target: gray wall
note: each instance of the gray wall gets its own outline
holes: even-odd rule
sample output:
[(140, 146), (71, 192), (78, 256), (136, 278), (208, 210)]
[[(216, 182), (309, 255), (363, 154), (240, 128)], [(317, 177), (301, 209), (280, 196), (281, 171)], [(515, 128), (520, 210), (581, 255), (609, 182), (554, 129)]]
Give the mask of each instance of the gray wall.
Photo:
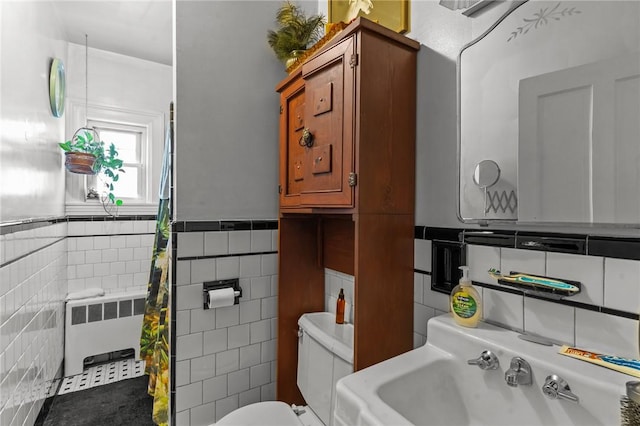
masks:
[(64, 170), (62, 166), (63, 157), (57, 143), (64, 140), (64, 116), (58, 119), (52, 115), (49, 103), (49, 70), (51, 58), (59, 58), (66, 64), (67, 56), (63, 33), (50, 4), (46, 2), (0, 2), (0, 37), (2, 56), (0, 67), (0, 119), (2, 123), (0, 138), (0, 223), (30, 218), (61, 216), (64, 212)]
[(275, 218), (277, 214), (278, 132), (279, 101), (274, 89), (276, 84), (286, 76), (283, 66), (275, 57), (266, 41), (267, 30), (274, 27), (275, 11), (281, 3), (274, 1), (179, 1), (176, 5), (176, 165), (176, 219), (181, 220), (205, 220)]

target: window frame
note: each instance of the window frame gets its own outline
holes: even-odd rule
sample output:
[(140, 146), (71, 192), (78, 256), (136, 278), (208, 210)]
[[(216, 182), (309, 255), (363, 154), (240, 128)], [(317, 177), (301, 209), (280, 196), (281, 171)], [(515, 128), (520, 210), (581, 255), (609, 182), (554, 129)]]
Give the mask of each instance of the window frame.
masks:
[[(158, 203), (158, 190), (165, 140), (166, 127), (168, 120), (168, 114), (157, 111), (134, 110), (92, 103), (86, 106), (84, 99), (68, 99), (65, 126), (66, 139), (70, 139), (76, 129), (84, 126), (89, 122), (99, 122), (120, 124), (144, 129), (147, 135), (147, 143), (145, 157), (147, 162), (145, 170), (146, 178), (146, 195), (137, 199), (129, 198), (123, 199), (124, 204), (118, 208), (118, 214), (137, 215), (156, 214)], [(99, 200), (86, 198), (88, 190), (88, 180), (86, 176), (65, 172), (66, 187), (65, 204), (65, 215), (107, 215), (104, 210)]]
[[(126, 202), (142, 202), (149, 199), (150, 183), (150, 178), (148, 174), (149, 164), (150, 159), (148, 154), (150, 142), (147, 133), (147, 129), (143, 126), (100, 120), (89, 119), (86, 126), (96, 128), (100, 136), (101, 140), (105, 142), (105, 149), (108, 149), (110, 141), (104, 140), (102, 134), (104, 130), (109, 130), (137, 134), (136, 148), (136, 152), (138, 159), (138, 163), (132, 163), (124, 162), (122, 167), (135, 167), (138, 175), (138, 180), (137, 189), (138, 197), (128, 197), (118, 194), (117, 182), (115, 185), (114, 195)], [(87, 183), (89, 187), (93, 184), (93, 187), (97, 189), (100, 185), (99, 176), (87, 176)]]

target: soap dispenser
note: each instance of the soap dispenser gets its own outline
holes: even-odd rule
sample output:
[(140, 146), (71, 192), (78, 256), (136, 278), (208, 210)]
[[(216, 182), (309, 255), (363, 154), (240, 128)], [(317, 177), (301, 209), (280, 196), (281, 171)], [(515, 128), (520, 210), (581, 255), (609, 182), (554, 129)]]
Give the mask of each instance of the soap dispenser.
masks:
[(450, 306), (451, 312), (454, 319), (457, 324), (467, 327), (477, 327), (478, 323), (482, 316), (482, 302), (480, 294), (473, 286), (468, 276), (469, 266), (461, 266), (458, 268), (462, 270), (462, 276), (458, 285), (451, 291)]

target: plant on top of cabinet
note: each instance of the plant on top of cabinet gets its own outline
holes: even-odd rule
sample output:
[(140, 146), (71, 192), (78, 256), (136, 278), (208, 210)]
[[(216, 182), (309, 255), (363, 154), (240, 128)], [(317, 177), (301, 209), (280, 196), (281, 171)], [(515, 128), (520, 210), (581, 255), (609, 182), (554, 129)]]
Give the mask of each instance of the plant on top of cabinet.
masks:
[(287, 67), (300, 55), (319, 40), (322, 36), (325, 20), (323, 15), (313, 15), (307, 18), (300, 7), (287, 0), (278, 10), (276, 14), (276, 19), (279, 28), (276, 30), (268, 30), (267, 40), (269, 44), (274, 51), (278, 59), (282, 61)]

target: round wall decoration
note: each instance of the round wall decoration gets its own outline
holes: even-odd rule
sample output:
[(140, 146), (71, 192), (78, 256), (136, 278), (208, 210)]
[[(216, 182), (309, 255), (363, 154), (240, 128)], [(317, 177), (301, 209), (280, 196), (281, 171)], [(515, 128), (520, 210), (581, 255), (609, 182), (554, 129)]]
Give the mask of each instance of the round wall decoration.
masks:
[(66, 86), (65, 77), (65, 71), (63, 63), (60, 59), (54, 58), (51, 63), (49, 81), (49, 96), (50, 104), (53, 116), (60, 117), (64, 114), (64, 107)]

